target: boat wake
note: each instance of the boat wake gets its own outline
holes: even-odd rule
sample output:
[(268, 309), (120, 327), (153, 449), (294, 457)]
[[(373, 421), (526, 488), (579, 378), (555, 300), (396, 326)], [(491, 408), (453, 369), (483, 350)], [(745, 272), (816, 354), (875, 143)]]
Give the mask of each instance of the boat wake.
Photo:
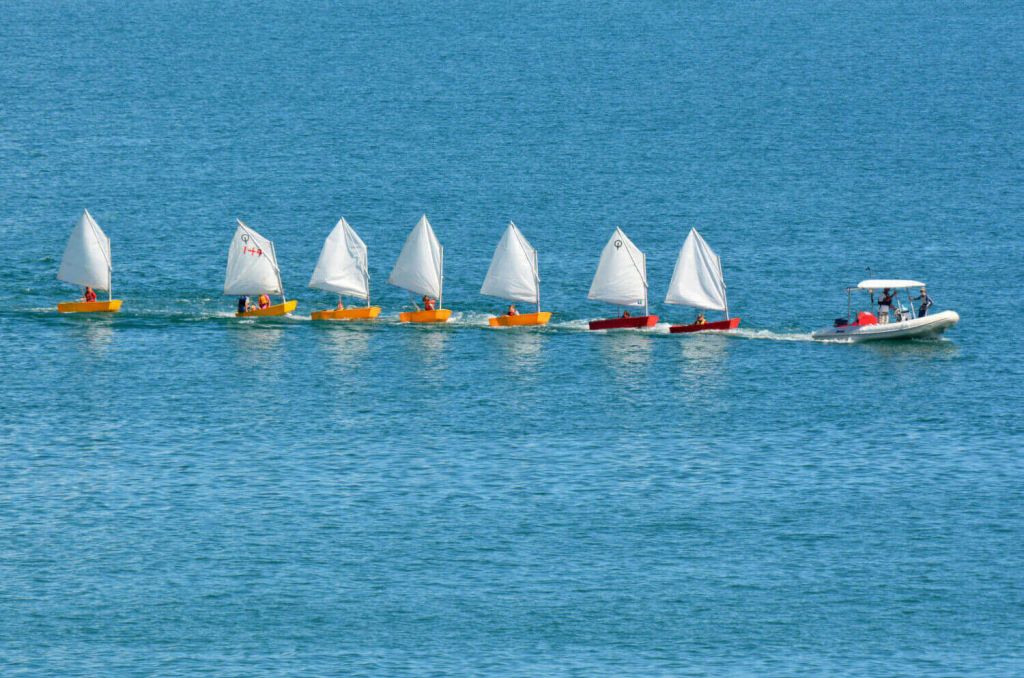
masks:
[(716, 333), (727, 336), (744, 339), (778, 341), (786, 341), (809, 342), (815, 341), (810, 332), (802, 333), (779, 333), (764, 329), (749, 329), (739, 328), (732, 331)]

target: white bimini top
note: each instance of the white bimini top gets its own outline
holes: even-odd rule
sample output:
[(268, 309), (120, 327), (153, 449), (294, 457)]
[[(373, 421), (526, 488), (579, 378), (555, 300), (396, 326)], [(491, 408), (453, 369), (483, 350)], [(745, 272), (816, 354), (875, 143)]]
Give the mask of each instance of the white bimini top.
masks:
[(870, 279), (859, 282), (857, 288), (865, 290), (875, 290), (889, 288), (903, 288), (926, 287), (925, 283), (913, 280), (899, 279)]

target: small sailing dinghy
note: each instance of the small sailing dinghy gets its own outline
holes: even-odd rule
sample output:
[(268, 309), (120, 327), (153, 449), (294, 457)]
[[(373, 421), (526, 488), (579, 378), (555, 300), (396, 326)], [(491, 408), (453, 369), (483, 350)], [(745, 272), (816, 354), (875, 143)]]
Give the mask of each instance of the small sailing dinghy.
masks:
[(62, 313), (116, 312), (121, 308), (122, 300), (113, 300), (111, 287), (112, 271), (109, 239), (92, 217), (88, 210), (84, 210), (76, 224), (68, 240), (57, 276), (59, 280), (72, 284), (108, 292), (108, 300), (79, 301), (58, 303), (57, 310)]
[(482, 295), (498, 297), (509, 300), (536, 304), (537, 309), (536, 313), (522, 313), (488, 318), (490, 326), (531, 326), (548, 324), (552, 312), (541, 312), (540, 307), (540, 284), (537, 252), (524, 237), (514, 223), (510, 222), (497, 246), (480, 292)]
[[(709, 246), (696, 229), (691, 228), (677, 259), (665, 300), (666, 304), (689, 306), (698, 309), (720, 311), (724, 312), (725, 320), (710, 322), (697, 322), (686, 325), (670, 325), (670, 333), (689, 333), (712, 330), (734, 330), (740, 325), (740, 318), (730, 318), (723, 273), (720, 258)], [(702, 313), (698, 320), (703, 319)]]
[(318, 261), (309, 282), (309, 287), (336, 293), (341, 307), (343, 295), (366, 300), (366, 306), (362, 307), (315, 311), (311, 315), (312, 320), (368, 320), (377, 318), (382, 308), (370, 305), (368, 261), (366, 245), (345, 219), (341, 218), (325, 241)]
[(590, 321), (589, 330), (633, 329), (654, 327), (659, 317), (648, 313), (648, 288), (645, 256), (632, 242), (618, 226), (604, 248), (587, 298), (621, 306), (643, 307), (644, 315), (632, 317), (627, 311), (620, 317)]
[(236, 312), (236, 317), (257, 317), (285, 315), (295, 310), (298, 301), (286, 299), (273, 243), (250, 228), (240, 220), (237, 220), (237, 227), (229, 249), (224, 289), (224, 295), (240, 296), (281, 295), (282, 303), (264, 308)]
[(400, 322), (417, 323), (445, 322), (451, 317), (452, 310), (442, 308), (443, 292), (443, 249), (424, 214), (406, 239), (399, 257), (388, 279), (389, 283), (413, 293), (423, 295), (437, 300), (437, 308), (399, 313)]
[[(893, 280), (866, 280), (846, 289), (848, 297), (848, 312), (846, 317), (837, 318), (832, 327), (823, 328), (812, 333), (812, 338), (818, 340), (837, 340), (849, 342), (925, 338), (935, 338), (958, 323), (960, 318), (957, 312), (950, 310), (932, 314), (928, 312), (931, 302), (926, 292), (926, 285), (919, 281), (897, 279)], [(892, 291), (892, 298), (888, 304), (883, 303), (884, 297), (879, 300), (879, 312), (861, 310), (853, 317), (853, 291), (868, 291), (873, 306), (875, 302), (874, 295), (876, 291)], [(916, 298), (909, 296), (912, 288), (919, 288), (922, 294)], [(904, 308), (899, 292), (903, 292), (908, 305)], [(922, 301), (920, 309), (914, 307), (914, 300)]]

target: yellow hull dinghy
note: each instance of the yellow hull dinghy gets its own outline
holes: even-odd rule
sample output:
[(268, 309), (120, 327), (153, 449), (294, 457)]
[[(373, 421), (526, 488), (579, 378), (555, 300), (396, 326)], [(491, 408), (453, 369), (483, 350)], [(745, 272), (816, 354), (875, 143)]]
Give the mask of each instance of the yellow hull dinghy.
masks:
[(68, 239), (57, 276), (61, 281), (108, 293), (108, 301), (85, 301), (84, 297), (79, 301), (58, 303), (57, 310), (61, 313), (77, 313), (116, 312), (121, 308), (122, 300), (112, 299), (112, 273), (110, 240), (96, 222), (88, 210), (84, 210)]
[(489, 318), (490, 327), (530, 326), (545, 325), (550, 321), (551, 312), (541, 312), (540, 303), (539, 263), (537, 253), (514, 223), (510, 222), (497, 246), (480, 292), (483, 295), (498, 297), (514, 302), (524, 302), (536, 304), (536, 313), (515, 313), (514, 305), (509, 307), (509, 314)]
[(282, 300), (280, 304), (273, 305), (260, 309), (242, 310), (244, 299), (239, 299), (239, 310), (235, 313), (236, 317), (269, 317), (290, 314), (297, 306), (297, 300), (287, 300), (284, 292), (273, 242), (258, 233), (237, 219), (237, 226), (229, 250), (224, 289), (224, 294), (241, 297), (267, 295), (280, 295)]
[(341, 301), (345, 295), (366, 301), (366, 307), (314, 311), (311, 315), (312, 320), (366, 321), (376, 319), (382, 311), (380, 307), (370, 305), (370, 293), (367, 246), (345, 219), (341, 218), (326, 239), (309, 283), (309, 287), (335, 293)]
[(453, 311), (443, 308), (443, 266), (444, 250), (424, 214), (406, 239), (399, 257), (389, 277), (389, 283), (413, 293), (437, 300), (437, 308), (433, 310), (419, 310), (399, 313), (399, 320), (404, 323), (447, 323)]

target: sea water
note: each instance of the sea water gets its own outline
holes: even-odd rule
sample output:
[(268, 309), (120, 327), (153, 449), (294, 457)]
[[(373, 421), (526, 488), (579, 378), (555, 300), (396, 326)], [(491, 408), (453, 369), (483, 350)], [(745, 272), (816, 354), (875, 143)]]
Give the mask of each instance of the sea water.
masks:
[[(1024, 669), (1024, 521), (1021, 339), (1023, 11), (1021, 3), (744, 3), (726, 6), (661, 3), (181, 3), (5, 2), (0, 27), (0, 266), (0, 661), (5, 675), (250, 675), (403, 674), (1019, 675)], [(809, 333), (846, 313), (846, 285), (886, 276), (926, 280), (937, 309), (957, 309), (963, 321), (939, 341), (846, 345), (811, 342)], [(678, 249), (692, 226), (722, 255), (732, 314), (744, 319), (735, 336), (670, 336), (666, 323), (692, 321), (694, 310), (661, 305)], [(343, 215), (368, 243), (373, 299), (385, 312), (368, 326), (309, 322), (307, 314), (336, 300), (306, 286), (323, 239)], [(601, 249), (617, 225), (647, 254), (652, 310), (664, 319), (652, 332), (589, 333), (586, 320), (619, 312), (585, 298)], [(506, 305), (477, 293), (495, 245), (511, 219), (539, 251), (543, 304), (554, 320), (543, 330), (489, 330), (485, 319)], [(300, 303), (294, 318), (238, 321), (221, 286), (235, 217), (274, 241), (287, 294)], [(67, 234), (85, 207), (112, 238), (114, 292), (124, 311), (109, 317), (57, 316), (54, 304), (81, 294), (54, 279)], [(410, 295), (385, 283), (404, 237), (425, 212), (445, 247), (444, 304), (456, 313), (445, 327), (399, 326)]]

